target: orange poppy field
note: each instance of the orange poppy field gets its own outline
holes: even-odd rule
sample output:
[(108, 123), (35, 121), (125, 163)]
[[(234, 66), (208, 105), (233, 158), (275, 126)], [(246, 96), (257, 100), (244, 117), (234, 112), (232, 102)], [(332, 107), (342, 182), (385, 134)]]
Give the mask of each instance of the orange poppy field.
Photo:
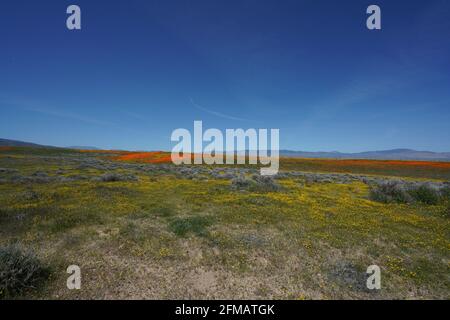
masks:
[[(282, 157), (280, 159), (280, 166), (281, 170), (295, 170), (315, 172), (329, 172), (378, 175), (419, 178), (446, 180), (450, 179), (450, 162), (436, 161), (385, 160), (353, 159), (329, 159)], [(146, 152), (118, 151), (107, 151), (89, 150), (82, 152), (104, 153), (109, 158), (113, 160), (129, 162), (152, 163), (171, 163), (171, 153), (162, 151)]]

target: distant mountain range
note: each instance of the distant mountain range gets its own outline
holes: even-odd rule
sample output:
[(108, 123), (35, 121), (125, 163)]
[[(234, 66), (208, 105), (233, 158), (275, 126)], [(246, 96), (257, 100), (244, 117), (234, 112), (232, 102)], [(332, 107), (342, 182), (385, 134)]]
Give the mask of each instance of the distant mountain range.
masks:
[(369, 159), (392, 160), (419, 160), (442, 161), (450, 161), (450, 152), (442, 152), (420, 151), (409, 149), (390, 149), (392, 150), (371, 151), (355, 153), (327, 152), (310, 152), (302, 151), (280, 150), (280, 156), (288, 157), (311, 158), (321, 158), (344, 159)]
[[(368, 159), (391, 160), (418, 160), (441, 161), (450, 161), (450, 152), (442, 152), (420, 151), (409, 149), (390, 149), (392, 150), (371, 151), (355, 153), (343, 153), (335, 151), (333, 152), (312, 152), (302, 151), (280, 150), (280, 156), (285, 157), (312, 158), (348, 159)], [(20, 141), (5, 139), (0, 139), (0, 146), (34, 147), (37, 148), (57, 148), (55, 147)], [(101, 150), (99, 148), (91, 146), (71, 146), (67, 149)]]
[(91, 146), (71, 146), (66, 148), (72, 149), (81, 150), (100, 150), (99, 148)]

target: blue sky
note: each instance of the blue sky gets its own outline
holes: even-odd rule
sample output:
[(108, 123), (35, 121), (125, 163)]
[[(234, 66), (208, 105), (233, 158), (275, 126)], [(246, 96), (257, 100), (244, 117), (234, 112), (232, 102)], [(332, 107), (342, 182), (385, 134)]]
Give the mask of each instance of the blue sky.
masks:
[[(170, 150), (174, 143), (170, 142), (170, 135), (175, 128), (193, 129), (193, 120), (202, 120), (205, 128), (279, 128), (281, 149), (355, 152), (395, 148), (408, 148), (450, 152), (450, 0), (395, 1), (273, 0), (258, 1), (216, 0), (194, 1), (88, 1), (10, 0), (2, 2), (0, 13), (0, 137), (60, 146), (82, 145), (135, 150)], [(82, 12), (82, 31), (69, 31), (66, 27), (66, 7), (71, 4), (80, 5)], [(377, 3), (382, 9), (382, 31), (369, 31), (366, 27), (366, 7)]]

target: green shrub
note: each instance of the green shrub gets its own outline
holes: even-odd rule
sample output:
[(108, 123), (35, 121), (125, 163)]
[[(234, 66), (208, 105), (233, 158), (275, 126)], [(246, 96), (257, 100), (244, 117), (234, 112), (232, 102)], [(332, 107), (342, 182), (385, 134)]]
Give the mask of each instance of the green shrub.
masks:
[(407, 203), (418, 202), (430, 205), (438, 204), (440, 201), (444, 199), (444, 192), (428, 184), (405, 184), (404, 182), (394, 181), (388, 181), (371, 186), (369, 196), (371, 200), (387, 203)]
[(128, 174), (110, 173), (106, 173), (94, 179), (95, 181), (110, 182), (127, 182), (131, 181), (133, 182), (138, 181), (138, 177), (132, 174)]
[(398, 203), (409, 203), (413, 201), (413, 199), (406, 189), (403, 185), (394, 181), (393, 181), (383, 183), (371, 186), (369, 196), (372, 200), (385, 203), (397, 202)]
[(184, 236), (187, 234), (192, 232), (198, 236), (206, 236), (208, 233), (206, 228), (212, 224), (211, 218), (199, 216), (183, 218), (177, 218), (170, 223), (169, 226), (170, 230), (179, 236)]
[(411, 195), (416, 201), (431, 205), (434, 205), (438, 203), (440, 199), (440, 196), (439, 191), (429, 186), (424, 184), (425, 185), (420, 185), (420, 186), (409, 191)]
[(6, 247), (0, 247), (0, 298), (9, 298), (21, 294), (26, 290), (31, 289), (35, 289), (41, 285), (44, 281), (48, 279), (50, 272), (48, 268), (33, 254), (17, 245), (11, 245)]
[(232, 179), (231, 184), (231, 189), (241, 191), (262, 192), (272, 192), (279, 191), (283, 188), (270, 176), (253, 175), (251, 179), (241, 176)]
[(441, 190), (441, 192), (442, 198), (448, 201), (450, 201), (450, 186), (447, 185), (446, 187)]
[(243, 176), (239, 176), (231, 180), (231, 188), (234, 190), (249, 190), (252, 185), (252, 181), (248, 179), (247, 179)]

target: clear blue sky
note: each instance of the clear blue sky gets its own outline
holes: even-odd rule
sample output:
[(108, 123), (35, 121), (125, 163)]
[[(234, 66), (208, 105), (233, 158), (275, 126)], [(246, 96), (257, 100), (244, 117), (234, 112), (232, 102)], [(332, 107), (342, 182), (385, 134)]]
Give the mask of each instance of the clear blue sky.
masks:
[[(171, 149), (170, 134), (176, 128), (193, 128), (193, 120), (203, 120), (205, 127), (226, 128), (279, 128), (282, 149), (352, 152), (396, 148), (409, 148), (437, 151), (450, 151), (450, 1), (442, 0), (405, 1), (265, 0), (143, 1), (41, 0), (37, 1), (5, 0), (0, 4), (0, 137), (60, 146), (91, 145), (106, 148), (150, 150)], [(366, 27), (366, 7), (376, 3), (382, 8), (382, 31), (369, 31)], [(77, 3), (82, 9), (82, 31), (66, 30), (66, 7)]]

